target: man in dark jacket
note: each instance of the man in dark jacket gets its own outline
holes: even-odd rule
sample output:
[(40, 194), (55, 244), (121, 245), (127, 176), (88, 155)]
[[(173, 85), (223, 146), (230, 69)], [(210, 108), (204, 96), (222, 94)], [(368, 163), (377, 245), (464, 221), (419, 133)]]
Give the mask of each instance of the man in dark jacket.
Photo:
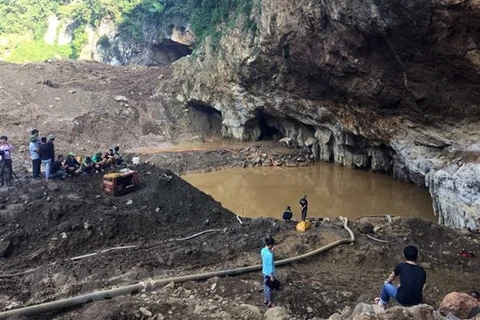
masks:
[(67, 174), (71, 175), (75, 175), (80, 173), (80, 169), (81, 165), (77, 159), (75, 158), (75, 154), (72, 152), (69, 152), (65, 161), (65, 169)]
[(50, 175), (53, 154), (52, 145), (47, 142), (47, 138), (42, 136), (41, 140), (41, 144), (39, 148), (39, 153), (42, 163), (45, 167), (45, 177), (46, 181), (51, 181), (51, 173)]
[(65, 179), (66, 172), (65, 171), (65, 166), (63, 163), (64, 158), (63, 155), (59, 155), (57, 159), (53, 163), (50, 170), (50, 177), (53, 179), (62, 178), (60, 179)]
[(55, 135), (51, 134), (49, 134), (47, 138), (48, 139), (48, 143), (49, 143), (51, 147), (51, 151), (52, 161), (54, 161), (55, 157), (55, 147), (54, 145)]
[(308, 206), (307, 196), (306, 195), (302, 195), (304, 196), (300, 199), (299, 204), (301, 208), (301, 221), (305, 221), (307, 216)]
[(293, 217), (293, 213), (292, 213), (290, 205), (289, 207), (288, 205), (283, 214), (283, 219), (287, 222), (291, 221), (292, 217)]

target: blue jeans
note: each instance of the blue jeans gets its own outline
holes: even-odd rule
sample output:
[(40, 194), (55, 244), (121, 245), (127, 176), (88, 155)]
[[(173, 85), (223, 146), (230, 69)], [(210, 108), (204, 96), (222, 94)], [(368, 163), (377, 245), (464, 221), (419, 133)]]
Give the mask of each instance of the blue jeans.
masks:
[(271, 277), (264, 275), (264, 301), (268, 303), (271, 303), (272, 301), (272, 289), (268, 286), (266, 284), (267, 280)]
[(67, 173), (63, 170), (58, 170), (56, 173), (52, 174), (50, 174), (51, 179), (62, 178), (63, 178), (63, 176)]
[(50, 172), (52, 161), (53, 160), (50, 159), (46, 160), (42, 160), (42, 164), (46, 165), (45, 166), (45, 177), (47, 180), (51, 179), (51, 174)]
[(385, 305), (389, 303), (390, 298), (392, 298), (396, 300), (396, 297), (398, 289), (397, 286), (394, 285), (390, 283), (385, 283), (382, 288), (381, 290), (380, 297), (382, 304)]

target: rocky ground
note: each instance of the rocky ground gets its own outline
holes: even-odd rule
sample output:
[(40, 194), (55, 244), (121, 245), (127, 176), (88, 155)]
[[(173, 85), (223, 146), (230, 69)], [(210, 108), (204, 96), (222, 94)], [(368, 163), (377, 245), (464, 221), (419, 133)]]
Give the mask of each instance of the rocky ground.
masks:
[[(293, 130), (295, 143), (303, 148), (287, 148), (275, 143), (157, 153), (132, 153), (125, 158), (140, 154), (144, 165), (138, 167), (142, 182), (141, 190), (122, 197), (112, 198), (101, 191), (101, 175), (91, 175), (53, 183), (31, 182), (25, 170), (29, 167), (26, 149), (29, 131), (35, 127), (44, 135), (55, 132), (57, 151), (63, 153), (71, 151), (83, 155), (117, 145), (123, 150), (156, 147), (163, 142), (202, 141), (209, 135), (219, 137), (223, 130), (241, 130), (232, 123), (225, 128), (223, 123), (233, 119), (226, 109), (220, 117), (210, 106), (223, 99), (196, 99), (189, 88), (182, 88), (183, 96), (165, 89), (170, 83), (173, 68), (113, 67), (95, 63), (63, 61), (50, 63), (19, 65), (0, 64), (0, 110), (3, 114), (0, 129), (15, 146), (14, 163), (23, 185), (15, 181), (13, 189), (0, 188), (0, 307), (5, 310), (141, 281), (255, 264), (259, 262), (259, 252), (265, 235), (272, 235), (278, 240), (278, 258), (295, 256), (347, 236), (339, 221), (315, 221), (313, 228), (304, 233), (295, 232), (294, 225), (271, 219), (243, 219), (242, 225), (234, 215), (211, 198), (181, 180), (174, 173), (197, 172), (226, 167), (309, 165), (315, 157), (343, 164), (387, 172), (391, 169), (392, 150), (375, 140), (373, 146), (354, 130), (330, 132), (314, 121), (311, 126), (304, 127), (305, 115), (298, 115), (284, 123), (274, 123), (284, 119), (258, 113), (253, 126), (246, 134), (263, 135), (260, 121), (269, 121), (269, 129)], [(429, 276), (424, 301), (436, 309), (447, 292), (472, 290), (478, 285), (479, 257), (464, 258), (459, 255), (461, 248), (479, 252), (479, 234), (455, 230), (418, 219), (395, 219), (391, 222), (373, 218), (367, 221), (349, 222), (357, 237), (355, 244), (335, 248), (315, 258), (279, 268), (279, 276), (284, 289), (276, 294), (277, 304), (285, 309), (267, 312), (284, 312), (276, 318), (318, 319), (327, 317), (359, 302), (371, 302), (385, 278), (402, 256), (403, 246), (414, 243), (421, 249), (421, 261)], [(260, 276), (255, 273), (238, 276), (175, 284), (129, 297), (122, 297), (52, 314), (40, 315), (36, 319), (212, 319), (258, 319), (269, 316), (262, 303)], [(388, 118), (383, 129), (401, 128), (392, 148), (410, 162), (405, 173), (409, 181), (424, 181), (427, 169), (434, 165), (430, 185), (440, 211), (458, 220), (457, 210), (463, 210), (464, 220), (473, 225), (478, 197), (474, 142), (477, 138), (476, 127), (465, 145), (472, 146), (473, 153), (466, 164), (457, 159), (441, 138), (431, 138), (436, 134), (420, 135), (419, 125), (406, 120), (390, 127)], [(129, 244), (136, 247), (110, 251), (76, 260), (70, 258)], [(439, 160), (451, 161), (452, 172), (444, 172), (434, 164)], [(175, 240), (208, 229), (220, 230), (189, 240)], [(368, 231), (388, 243), (373, 242), (363, 233)], [(466, 206), (458, 205), (458, 193), (451, 193), (452, 188), (464, 195)], [(289, 108), (298, 107), (293, 100), (286, 99)], [(312, 133), (316, 139), (313, 147), (307, 140)], [(368, 113), (360, 117), (364, 123), (370, 123)], [(234, 87), (236, 102), (243, 93)], [(448, 138), (456, 141), (453, 128)], [(425, 168), (425, 153), (431, 161)], [(236, 123), (246, 130), (248, 123)], [(412, 128), (418, 129), (412, 139)]]
[(140, 155), (143, 161), (155, 164), (163, 168), (167, 168), (179, 174), (207, 172), (228, 168), (265, 167), (278, 166), (293, 167), (313, 165), (314, 159), (311, 148), (287, 148), (281, 143), (272, 143), (261, 144), (249, 147), (238, 147), (226, 148), (222, 147), (210, 150), (186, 150), (179, 152), (164, 152)]
[[(171, 172), (149, 165), (138, 166), (142, 182), (141, 190), (121, 197), (109, 197), (101, 191), (101, 175), (92, 175), (46, 184), (42, 182), (31, 184), (28, 180), (11, 190), (2, 189), (0, 217), (1, 259), (0, 304), (4, 310), (147, 280), (257, 264), (263, 239), (267, 235), (273, 235), (278, 241), (277, 259), (298, 255), (348, 236), (340, 221), (314, 221), (314, 227), (304, 233), (296, 232), (294, 223), (288, 224), (272, 219), (242, 219), (242, 225), (233, 214), (211, 198), (188, 184)], [(424, 301), (436, 308), (447, 292), (472, 290), (478, 284), (479, 258), (460, 258), (459, 253), (462, 248), (479, 251), (479, 235), (458, 231), (418, 219), (395, 219), (390, 223), (381, 217), (349, 223), (357, 238), (355, 244), (338, 247), (314, 258), (280, 268), (279, 275), (284, 289), (276, 294), (276, 301), (290, 316), (299, 319), (325, 318), (359, 302), (370, 302), (377, 294), (379, 287), (396, 263), (402, 259), (402, 248), (409, 243), (420, 247), (422, 265), (427, 268), (428, 280)], [(213, 278), (206, 281), (174, 284), (130, 297), (121, 297), (54, 314), (38, 315), (36, 319), (261, 319), (267, 310), (262, 303), (260, 274), (252, 273), (235, 277)], [(96, 252), (114, 247), (129, 245), (136, 248), (114, 250), (76, 260), (70, 258)], [(190, 240), (174, 240), (208, 229), (221, 229)], [(370, 240), (362, 233), (373, 230), (373, 236), (389, 242), (381, 243)], [(11, 276), (28, 270), (25, 275)]]

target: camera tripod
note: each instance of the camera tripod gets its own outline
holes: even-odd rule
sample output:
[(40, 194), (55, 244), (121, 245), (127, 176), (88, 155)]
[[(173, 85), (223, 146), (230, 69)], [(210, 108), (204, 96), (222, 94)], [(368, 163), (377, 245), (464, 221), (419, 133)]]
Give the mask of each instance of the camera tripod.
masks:
[[(13, 170), (12, 166), (3, 159), (0, 162), (0, 167), (5, 166), (9, 169), (10, 173), (15, 177), (21, 186), (22, 186), (22, 183), (16, 174)], [(11, 183), (9, 180), (7, 183), (7, 188), (10, 189), (10, 185)]]

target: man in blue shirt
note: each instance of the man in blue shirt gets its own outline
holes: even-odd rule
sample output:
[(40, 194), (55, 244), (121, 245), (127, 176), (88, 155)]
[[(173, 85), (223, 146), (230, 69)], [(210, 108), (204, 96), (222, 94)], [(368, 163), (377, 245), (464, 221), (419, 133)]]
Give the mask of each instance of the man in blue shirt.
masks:
[(32, 161), (32, 174), (34, 179), (36, 179), (40, 178), (40, 174), (41, 162), (39, 152), (39, 148), (38, 139), (36, 135), (32, 135), (30, 138), (29, 149), (30, 156)]
[(262, 270), (264, 281), (264, 303), (269, 307), (274, 307), (272, 299), (272, 288), (266, 283), (270, 284), (270, 282), (275, 280), (275, 276), (274, 251), (275, 247), (274, 246), (275, 242), (273, 238), (270, 237), (265, 240), (266, 246), (261, 250), (262, 264)]

